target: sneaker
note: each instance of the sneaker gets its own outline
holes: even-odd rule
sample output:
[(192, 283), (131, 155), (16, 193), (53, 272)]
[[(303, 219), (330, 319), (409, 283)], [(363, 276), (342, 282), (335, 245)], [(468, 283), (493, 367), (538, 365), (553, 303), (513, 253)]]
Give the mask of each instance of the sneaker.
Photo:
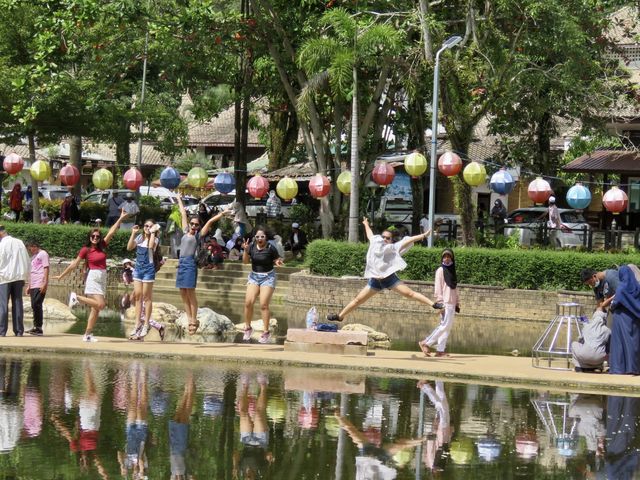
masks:
[(339, 322), (342, 321), (338, 314), (334, 313), (331, 313), (326, 316), (327, 321)]
[(39, 336), (43, 336), (43, 330), (36, 328), (34, 328), (26, 332), (32, 335)]
[(83, 335), (83, 341), (86, 342), (98, 342), (98, 338), (97, 340), (92, 334), (87, 334)]
[(251, 327), (247, 327), (249, 328), (245, 328), (243, 336), (243, 341), (249, 341), (251, 338), (253, 332), (253, 328)]
[(439, 310), (444, 309), (444, 304), (440, 302), (437, 302), (432, 305), (432, 308)]
[(142, 326), (139, 333), (138, 334), (138, 338), (145, 338), (148, 333), (149, 328), (146, 324)]
[(270, 332), (264, 332), (260, 337), (258, 341), (259, 341), (260, 344), (264, 344), (268, 343), (269, 340), (271, 335), (270, 336)]
[(68, 306), (71, 310), (72, 309), (77, 305), (79, 304), (79, 302), (77, 298), (77, 294), (75, 292), (71, 292), (69, 297)]
[(142, 328), (143, 324), (138, 324), (134, 326), (129, 335), (129, 337), (137, 337), (139, 333)]

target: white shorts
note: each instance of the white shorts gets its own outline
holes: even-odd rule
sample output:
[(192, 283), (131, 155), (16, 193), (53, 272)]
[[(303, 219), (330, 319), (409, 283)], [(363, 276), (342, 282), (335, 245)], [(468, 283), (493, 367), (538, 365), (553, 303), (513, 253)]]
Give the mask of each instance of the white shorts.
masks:
[(107, 274), (106, 270), (95, 270), (93, 269), (88, 272), (85, 283), (85, 289), (84, 291), (85, 295), (99, 295), (106, 296), (106, 292)]

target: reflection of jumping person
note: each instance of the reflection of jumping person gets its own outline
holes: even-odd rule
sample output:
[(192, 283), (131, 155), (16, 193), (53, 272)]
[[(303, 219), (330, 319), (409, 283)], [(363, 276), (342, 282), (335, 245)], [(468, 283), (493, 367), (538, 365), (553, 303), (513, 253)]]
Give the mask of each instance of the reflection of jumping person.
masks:
[(189, 371), (185, 384), (183, 393), (176, 408), (176, 412), (173, 418), (169, 423), (170, 460), (172, 480), (184, 480), (186, 477), (186, 467), (185, 456), (187, 451), (188, 445), (189, 424), (194, 401), (195, 389), (193, 374)]
[(442, 456), (443, 451), (451, 441), (452, 431), (450, 419), (450, 413), (448, 401), (444, 389), (444, 383), (441, 381), (435, 381), (435, 389), (426, 381), (419, 381), (417, 387), (421, 392), (425, 394), (434, 406), (436, 413), (434, 419), (435, 437), (427, 435), (426, 448), (424, 458), (425, 464), (431, 470), (435, 470)]
[(146, 373), (143, 366), (135, 363), (132, 366), (126, 425), (126, 446), (124, 452), (119, 451), (117, 455), (121, 473), (126, 478), (130, 469), (134, 478), (143, 478), (147, 467), (147, 457), (145, 449), (149, 432), (147, 420), (148, 404), (148, 399)]
[(408, 298), (430, 306), (435, 307), (434, 302), (420, 293), (416, 292), (403, 283), (396, 273), (405, 269), (407, 265), (402, 256), (415, 242), (422, 241), (429, 235), (430, 231), (415, 236), (402, 238), (398, 243), (393, 243), (393, 234), (388, 230), (384, 230), (381, 235), (374, 235), (371, 229), (367, 218), (363, 218), (363, 223), (367, 237), (370, 243), (366, 259), (366, 267), (364, 277), (368, 279), (368, 283), (348, 305), (338, 314), (332, 313), (326, 316), (328, 321), (342, 321), (352, 311), (376, 294), (386, 289), (393, 290)]

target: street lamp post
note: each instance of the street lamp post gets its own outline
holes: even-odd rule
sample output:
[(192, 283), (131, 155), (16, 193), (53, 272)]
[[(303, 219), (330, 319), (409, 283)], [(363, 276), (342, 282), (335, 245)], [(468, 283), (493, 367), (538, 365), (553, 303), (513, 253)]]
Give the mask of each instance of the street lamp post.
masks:
[(436, 165), (437, 146), (438, 124), (438, 104), (439, 82), (439, 65), (440, 55), (443, 51), (453, 47), (462, 41), (462, 37), (458, 36), (452, 36), (445, 41), (440, 49), (436, 52), (433, 85), (432, 114), (431, 145), (430, 174), (429, 183), (429, 228), (431, 232), (428, 238), (428, 247), (432, 247), (434, 234), (433, 230), (435, 211)]

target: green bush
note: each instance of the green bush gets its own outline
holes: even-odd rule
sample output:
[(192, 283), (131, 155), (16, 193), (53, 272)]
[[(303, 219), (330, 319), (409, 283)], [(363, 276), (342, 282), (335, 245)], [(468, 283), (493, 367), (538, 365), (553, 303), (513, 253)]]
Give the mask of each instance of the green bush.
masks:
[[(592, 268), (599, 271), (617, 265), (631, 263), (640, 264), (640, 254), (617, 254), (540, 250), (524, 250), (469, 248), (458, 248), (454, 250), (456, 258), (456, 268), (459, 282), (468, 284), (502, 286), (508, 288), (539, 290), (583, 290), (587, 288), (580, 282), (579, 273), (582, 268)], [(357, 244), (323, 240), (318, 240), (311, 243), (307, 249), (306, 257), (311, 273), (327, 276), (362, 275), (365, 265), (365, 261), (368, 244), (361, 243)], [(435, 271), (440, 263), (441, 248), (430, 249), (419, 246), (413, 246), (404, 257), (408, 266), (401, 274), (403, 278), (417, 280), (433, 280)]]
[[(50, 256), (69, 258), (75, 258), (81, 247), (85, 245), (91, 227), (78, 225), (46, 225), (27, 223), (4, 222), (4, 224), (9, 234), (24, 241), (31, 239), (37, 240), (43, 249), (47, 251)], [(118, 231), (112, 239), (108, 249), (109, 257), (123, 258), (128, 255), (126, 247), (131, 231)], [(106, 235), (107, 229), (103, 227), (102, 232)]]
[(39, 202), (40, 211), (45, 210), (49, 218), (53, 220), (60, 215), (61, 207), (63, 200), (52, 200), (40, 199)]
[(107, 214), (107, 207), (108, 206), (92, 202), (80, 202), (80, 223), (85, 224), (93, 223), (98, 218), (105, 222)]

